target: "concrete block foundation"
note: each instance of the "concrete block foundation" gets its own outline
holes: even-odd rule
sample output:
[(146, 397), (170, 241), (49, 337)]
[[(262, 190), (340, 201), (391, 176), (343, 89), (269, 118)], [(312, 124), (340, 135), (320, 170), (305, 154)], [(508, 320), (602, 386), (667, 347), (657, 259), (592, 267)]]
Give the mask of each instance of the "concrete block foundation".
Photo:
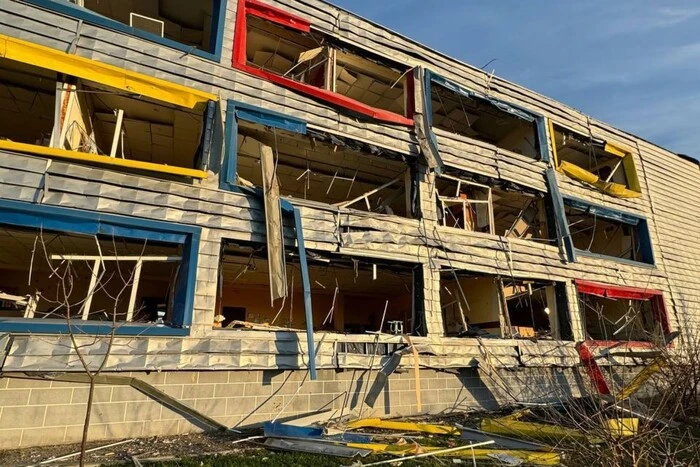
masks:
[[(305, 380), (306, 370), (280, 371), (245, 370), (236, 371), (136, 373), (130, 375), (148, 382), (192, 407), (230, 427), (244, 427), (277, 418), (285, 418), (326, 410), (380, 417), (408, 416), (420, 413), (416, 404), (416, 381), (412, 370), (391, 375), (372, 408), (362, 403), (376, 376), (377, 371), (357, 370), (319, 370), (317, 381)], [(523, 368), (516, 371), (500, 371), (500, 378), (492, 378), (474, 368), (451, 372), (420, 369), (422, 412), (433, 414), (495, 408), (514, 400), (541, 400), (582, 394), (588, 381), (575, 369), (541, 368)], [(79, 442), (86, 408), (87, 384), (8, 378), (0, 378), (0, 449)], [(97, 386), (90, 430), (90, 440), (100, 440), (182, 434), (201, 431), (202, 427), (130, 387), (120, 386)]]

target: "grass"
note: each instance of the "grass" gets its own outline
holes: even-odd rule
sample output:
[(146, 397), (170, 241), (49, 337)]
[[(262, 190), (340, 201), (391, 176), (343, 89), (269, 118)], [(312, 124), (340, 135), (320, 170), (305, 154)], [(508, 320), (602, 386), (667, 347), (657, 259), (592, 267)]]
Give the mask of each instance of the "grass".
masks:
[[(160, 462), (143, 462), (144, 467), (282, 467), (328, 467), (349, 466), (356, 462), (359, 458), (352, 459), (320, 455), (290, 452), (275, 452), (263, 450), (243, 452), (239, 454), (233, 454), (187, 458)], [(420, 466), (426, 467), (446, 465), (446, 461), (427, 458), (414, 461), (404, 461), (400, 464), (405, 467)], [(384, 459), (389, 457), (371, 456), (360, 460), (364, 463), (369, 463)], [(449, 464), (453, 464), (450, 459)]]

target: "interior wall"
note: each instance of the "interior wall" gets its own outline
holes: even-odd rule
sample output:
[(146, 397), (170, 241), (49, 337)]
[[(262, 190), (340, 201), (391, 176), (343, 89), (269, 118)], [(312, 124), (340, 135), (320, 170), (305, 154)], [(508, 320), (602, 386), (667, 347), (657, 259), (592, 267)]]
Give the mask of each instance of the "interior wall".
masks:
[[(500, 299), (498, 289), (498, 281), (491, 277), (478, 277), (474, 278), (459, 278), (459, 283), (468, 303), (468, 307), (461, 299), (462, 310), (470, 326), (475, 326), (496, 336), (501, 336), (500, 321)], [(441, 300), (443, 311), (443, 317), (447, 335), (456, 335), (463, 331), (463, 327), (458, 303), (453, 303), (461, 297), (461, 293), (453, 276), (443, 273), (441, 281)]]
[[(341, 332), (360, 333), (379, 330), (380, 325), (385, 306), (387, 307), (384, 330), (388, 332), (388, 321), (402, 321), (405, 329), (408, 333), (412, 310), (412, 298), (410, 294), (396, 295), (363, 294), (359, 291), (338, 292), (334, 302), (334, 289), (323, 289), (317, 287), (312, 289), (312, 301), (314, 330), (333, 330)], [(245, 321), (262, 324), (271, 324), (278, 312), (281, 312), (273, 325), (298, 329), (303, 329), (306, 322), (303, 295), (303, 290), (297, 286), (285, 301), (278, 300), (273, 307), (270, 302), (269, 287), (261, 284), (256, 286), (236, 287), (224, 287), (220, 307), (221, 311), (225, 307), (238, 307), (245, 308)], [(324, 325), (329, 313), (333, 306), (332, 318)]]
[(529, 196), (516, 192), (509, 192), (493, 189), (493, 204), (495, 228), (495, 234), (547, 242), (550, 236), (548, 229), (544, 199), (539, 197)]
[[(389, 331), (388, 321), (402, 321), (406, 332), (410, 331), (413, 297), (413, 273), (404, 266), (395, 266), (383, 263), (376, 266), (376, 277), (366, 261), (358, 262), (356, 270), (351, 264), (312, 261), (309, 265), (314, 326), (315, 330), (333, 330), (341, 332), (356, 333), (379, 330), (385, 307), (384, 331)], [(245, 308), (245, 320), (260, 324), (271, 323), (279, 311), (279, 316), (273, 325), (298, 329), (304, 329), (306, 321), (300, 267), (293, 258), (287, 257), (287, 276), (289, 296), (271, 303), (267, 261), (260, 251), (252, 256), (236, 253), (236, 247), (230, 247), (229, 253), (225, 255), (220, 278), (221, 295), (217, 304), (218, 313), (222, 313), (225, 307)], [(331, 318), (327, 319), (332, 308)], [(247, 251), (240, 248), (239, 253)]]
[[(491, 221), (488, 203), (468, 203), (465, 208), (461, 203), (437, 198), (436, 202), (438, 210), (442, 211), (443, 202), (446, 209), (439, 215), (444, 216), (442, 224), (450, 227), (464, 229), (471, 231), (489, 232)], [(465, 182), (461, 183), (451, 178), (436, 177), (436, 196), (444, 198), (455, 198), (461, 200), (473, 200), (484, 201), (488, 200), (488, 190)], [(460, 191), (456, 192), (459, 184)]]

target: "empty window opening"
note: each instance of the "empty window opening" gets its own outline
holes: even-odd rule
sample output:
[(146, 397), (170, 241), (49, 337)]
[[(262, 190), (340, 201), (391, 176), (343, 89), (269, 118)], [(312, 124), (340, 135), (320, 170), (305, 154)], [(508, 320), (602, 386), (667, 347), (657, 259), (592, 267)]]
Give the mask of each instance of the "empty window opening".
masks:
[(194, 2), (175, 0), (119, 0), (73, 0), (87, 9), (121, 23), (152, 34), (159, 37), (166, 38), (197, 49), (213, 53), (216, 41), (219, 6), (218, 0), (201, 0)]
[(495, 233), (510, 238), (520, 238), (542, 243), (555, 244), (556, 237), (550, 228), (547, 217), (545, 196), (541, 193), (499, 188), (494, 188), (492, 192)]
[(197, 168), (200, 157), (198, 153), (203, 135), (205, 115), (202, 111), (196, 111), (131, 95), (91, 82), (79, 82), (75, 85), (66, 85), (61, 97), (66, 109), (60, 142), (61, 148), (112, 157), (186, 168)]
[[(414, 311), (422, 313), (422, 303), (414, 304), (414, 271), (416, 265), (393, 262), (367, 260), (335, 255), (324, 256), (309, 252), (309, 272), (311, 285), (314, 329), (340, 333), (363, 334), (367, 331), (383, 331), (389, 333), (411, 333)], [(228, 241), (224, 243), (220, 269), (220, 283), (215, 322), (228, 322), (228, 329), (244, 324), (232, 318), (240, 318), (244, 313), (246, 322), (303, 330), (305, 326), (305, 313), (299, 265), (297, 255), (287, 255), (286, 260), (289, 296), (270, 304), (269, 280), (265, 248), (243, 244), (235, 244)]]
[(53, 72), (0, 57), (0, 113), (2, 120), (0, 127), (0, 139), (15, 142), (45, 146), (49, 146), (54, 125), (57, 75)]
[(246, 20), (247, 31), (246, 44), (246, 51), (247, 65), (317, 87), (326, 88), (327, 74), (329, 65), (329, 48), (325, 45), (323, 36), (309, 32), (303, 32), (281, 26), (249, 14)]
[(182, 255), (182, 246), (147, 240), (131, 240), (117, 237), (71, 234), (28, 228), (1, 226), (0, 231), (0, 316), (41, 320), (59, 319), (65, 321), (67, 316), (76, 321), (112, 321), (168, 325), (173, 319), (174, 297)]
[[(236, 64), (254, 70), (259, 70), (315, 88), (334, 93), (370, 107), (402, 116), (407, 116), (408, 76), (407, 67), (394, 64), (366, 52), (342, 45), (319, 32), (292, 27), (294, 22), (283, 25), (253, 14), (246, 14), (244, 25), (237, 25), (245, 30), (245, 34), (240, 36), (237, 40), (245, 41), (245, 57), (235, 58), (243, 62)], [(303, 91), (309, 88), (296, 88)]]
[(469, 337), (479, 336), (497, 338), (501, 337), (551, 339), (560, 339), (559, 326), (559, 316), (567, 312), (557, 299), (557, 287), (562, 288), (563, 284), (551, 282), (505, 278), (462, 271), (445, 270), (441, 272), (441, 306), (446, 336)]
[(410, 216), (408, 205), (412, 188), (410, 166), (402, 155), (325, 134), (312, 132), (302, 135), (241, 121), (238, 125), (238, 141), (237, 171), (240, 178), (257, 186), (262, 186), (262, 177), (260, 165), (260, 142), (271, 147), (276, 161), (276, 171), (282, 196), (333, 204), (339, 207), (402, 216)]
[(553, 135), (557, 165), (558, 169), (573, 178), (594, 186), (605, 193), (619, 197), (638, 197), (641, 192), (632, 154), (606, 142), (601, 139), (583, 135), (554, 124), (549, 127)]
[(493, 183), (488, 185), (444, 174), (437, 177), (435, 182), (438, 217), (443, 226), (464, 230), (505, 236), (511, 238), (519, 238), (546, 243), (551, 243), (557, 241), (548, 224), (544, 194), (526, 191), (508, 186), (497, 186)]
[(534, 158), (539, 157), (537, 130), (535, 119), (515, 110), (505, 104), (478, 96), (472, 93), (468, 96), (443, 87), (436, 83), (431, 83), (432, 127), (454, 133), (491, 144), (503, 149)]
[(586, 281), (576, 281), (578, 292), (579, 308), (584, 318), (586, 335), (587, 339), (606, 341), (620, 341), (663, 342), (663, 336), (669, 332), (667, 317), (661, 292), (645, 289), (635, 289), (590, 283)]
[(507, 306), (509, 324), (511, 328), (512, 337), (533, 338), (548, 338), (557, 337), (552, 333), (556, 328), (557, 308), (555, 293), (555, 284), (548, 282), (515, 280), (509, 279), (503, 281), (503, 291)]
[[(201, 103), (192, 109), (158, 101), (97, 83), (63, 75), (59, 78), (55, 72), (42, 69), (16, 61), (0, 58), (0, 107), (3, 111), (0, 138), (9, 149), (30, 150), (17, 143), (54, 148), (60, 151), (37, 153), (81, 161), (88, 164), (110, 164), (130, 170), (146, 170), (169, 174), (202, 177), (211, 151), (216, 142), (212, 140), (216, 106), (215, 102)], [(150, 163), (136, 165), (132, 161)]]
[(399, 70), (346, 51), (334, 50), (335, 61), (334, 66), (335, 78), (332, 84), (333, 91), (371, 106), (403, 115), (407, 114), (406, 98), (407, 94), (405, 73)]
[(463, 272), (442, 271), (441, 276), (441, 305), (446, 336), (467, 337), (485, 336), (496, 337), (503, 337), (501, 321), (501, 302), (499, 294), (499, 283), (497, 278), (484, 275), (469, 275)]
[(435, 188), (439, 219), (444, 226), (470, 231), (493, 233), (494, 220), (493, 216), (491, 188), (488, 186), (446, 175), (436, 177)]
[(565, 199), (565, 211), (569, 226), (570, 234), (575, 248), (580, 251), (632, 261), (653, 264), (653, 257), (648, 229), (646, 220), (625, 215), (621, 213), (614, 218), (615, 213), (592, 206), (588, 206)]

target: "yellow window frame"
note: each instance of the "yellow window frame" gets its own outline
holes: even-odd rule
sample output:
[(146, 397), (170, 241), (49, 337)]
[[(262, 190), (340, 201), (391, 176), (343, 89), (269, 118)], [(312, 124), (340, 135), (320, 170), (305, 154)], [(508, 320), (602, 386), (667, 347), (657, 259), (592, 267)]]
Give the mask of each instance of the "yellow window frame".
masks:
[[(219, 100), (216, 95), (190, 88), (170, 82), (64, 52), (5, 35), (0, 34), (0, 57), (37, 67), (72, 76), (166, 103), (190, 109), (203, 110), (207, 102)], [(82, 152), (9, 141), (0, 141), (0, 149), (68, 160), (160, 173), (203, 179), (207, 178), (207, 171), (146, 162), (122, 159)]]
[(0, 140), (0, 150), (4, 150), (60, 159), (104, 165), (130, 169), (161, 173), (182, 176), (200, 179), (206, 179), (208, 174), (205, 171), (161, 164), (125, 159), (69, 150), (36, 145), (2, 140)]
[(37, 44), (0, 34), (0, 57), (84, 79), (139, 95), (191, 109), (210, 101), (219, 99), (216, 95), (190, 88), (146, 75), (127, 70), (111, 65), (88, 59)]
[(570, 177), (593, 186), (602, 192), (615, 197), (622, 198), (637, 198), (641, 196), (641, 188), (632, 153), (631, 151), (622, 147), (611, 143), (605, 142), (604, 151), (614, 156), (622, 158), (622, 164), (627, 181), (627, 186), (619, 183), (602, 181), (598, 176), (588, 170), (566, 161), (560, 161), (557, 152), (554, 125), (553, 121), (548, 118), (547, 122), (550, 144), (552, 148), (552, 154), (556, 170)]

